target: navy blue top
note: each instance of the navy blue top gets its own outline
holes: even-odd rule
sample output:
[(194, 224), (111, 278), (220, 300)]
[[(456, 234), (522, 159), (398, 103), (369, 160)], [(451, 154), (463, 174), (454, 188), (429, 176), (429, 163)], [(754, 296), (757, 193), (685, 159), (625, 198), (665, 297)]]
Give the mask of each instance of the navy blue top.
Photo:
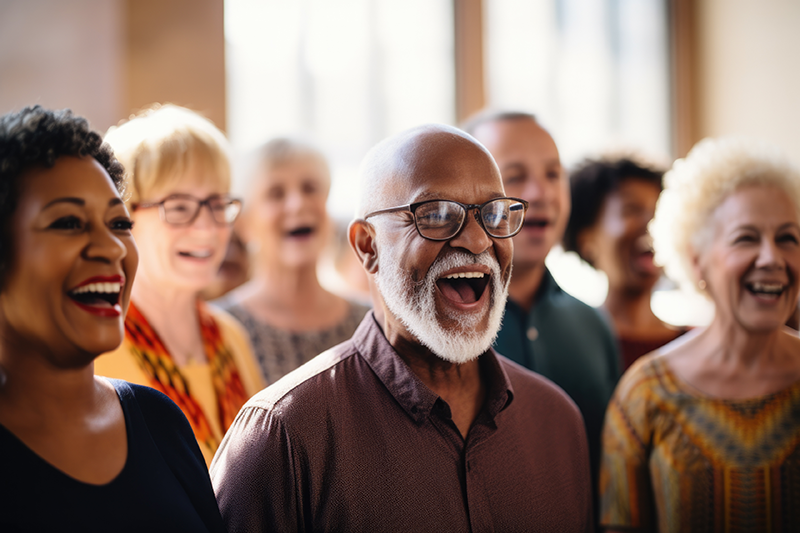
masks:
[(183, 532), (225, 531), (216, 502), (204, 460), (189, 424), (180, 410), (168, 397), (153, 389), (109, 378), (118, 394), (126, 422), (128, 453), (125, 465), (117, 477), (106, 485), (93, 485), (76, 480), (49, 464), (31, 450), (6, 428), (0, 425), (0, 531), (164, 531)]

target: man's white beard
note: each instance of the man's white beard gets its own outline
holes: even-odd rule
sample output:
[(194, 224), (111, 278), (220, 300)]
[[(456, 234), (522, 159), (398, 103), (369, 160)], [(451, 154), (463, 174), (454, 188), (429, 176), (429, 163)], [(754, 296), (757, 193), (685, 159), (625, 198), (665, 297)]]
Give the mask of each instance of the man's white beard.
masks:
[[(379, 257), (378, 271), (375, 280), (386, 306), (421, 343), (442, 359), (454, 363), (464, 363), (474, 359), (487, 351), (496, 339), (502, 320), (508, 293), (508, 280), (503, 282), (498, 261), (486, 251), (476, 255), (458, 250), (454, 250), (445, 256), (438, 258), (430, 267), (424, 279), (416, 283), (409, 279), (409, 274), (400, 268), (398, 258), (387, 252), (389, 247), (384, 247)], [(482, 332), (477, 329), (484, 316), (480, 313), (455, 313), (447, 318), (456, 320), (458, 329), (446, 329), (441, 326), (437, 313), (435, 303), (436, 282), (443, 273), (453, 268), (475, 264), (487, 265), (491, 270), (490, 285), (483, 290), (490, 291), (490, 297), (487, 327)]]

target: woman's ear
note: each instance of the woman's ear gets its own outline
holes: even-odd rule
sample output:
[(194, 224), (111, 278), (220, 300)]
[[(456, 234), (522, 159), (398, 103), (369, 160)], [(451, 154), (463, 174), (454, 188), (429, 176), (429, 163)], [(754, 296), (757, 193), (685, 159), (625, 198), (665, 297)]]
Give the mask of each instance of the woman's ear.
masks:
[(348, 229), (348, 235), (350, 244), (368, 274), (375, 274), (378, 269), (378, 253), (375, 244), (375, 234), (374, 227), (362, 219), (356, 219), (351, 222)]
[(693, 279), (691, 280), (694, 284), (696, 288), (700, 289), (701, 291), (707, 289), (707, 283), (704, 277), (703, 270), (701, 263), (701, 259), (699, 255), (689, 249), (689, 253), (691, 260), (691, 266)]

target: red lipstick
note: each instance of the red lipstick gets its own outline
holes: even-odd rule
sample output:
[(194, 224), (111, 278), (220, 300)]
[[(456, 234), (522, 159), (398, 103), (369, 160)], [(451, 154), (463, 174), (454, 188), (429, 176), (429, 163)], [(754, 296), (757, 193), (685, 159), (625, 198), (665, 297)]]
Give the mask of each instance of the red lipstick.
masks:
[(79, 288), (92, 283), (119, 283), (124, 285), (125, 281), (124, 277), (120, 275), (114, 275), (110, 276), (94, 276), (85, 280), (76, 286), (72, 290)]

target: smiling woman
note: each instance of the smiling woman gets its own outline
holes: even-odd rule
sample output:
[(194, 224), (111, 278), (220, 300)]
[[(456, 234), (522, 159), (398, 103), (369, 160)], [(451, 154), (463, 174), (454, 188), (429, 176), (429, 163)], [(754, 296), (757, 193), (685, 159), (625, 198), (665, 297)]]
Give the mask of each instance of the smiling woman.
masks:
[[(139, 257), (131, 232), (132, 222), (120, 195), (123, 188), (123, 170), (98, 134), (89, 130), (87, 122), (67, 111), (51, 112), (37, 106), (0, 117), (0, 450), (0, 531), (100, 531), (107, 530), (142, 531), (157, 525), (176, 531), (219, 531), (223, 529), (203, 460), (186, 419), (169, 399), (148, 388), (93, 376), (93, 362), (99, 354), (116, 348), (123, 339), (123, 322)], [(48, 501), (48, 513), (41, 512), (42, 501)]]
[(608, 292), (602, 308), (611, 319), (620, 349), (621, 369), (625, 370), (638, 358), (675, 339), (687, 331), (662, 322), (651, 309), (651, 294), (663, 271), (653, 261), (652, 239), (647, 228), (652, 219), (662, 187), (663, 172), (650, 168), (631, 158), (586, 159), (570, 174), (570, 187), (573, 207), (563, 239), (565, 250), (574, 252), (593, 267), (605, 273), (608, 279)]
[(747, 531), (796, 531), (800, 526), (797, 514), (789, 511), (800, 507), (800, 488), (790, 481), (800, 477), (800, 338), (782, 327), (797, 306), (800, 287), (800, 174), (776, 149), (753, 142), (709, 139), (701, 142), (665, 176), (666, 185), (652, 225), (657, 260), (664, 261), (672, 276), (703, 291), (714, 302), (715, 316), (709, 327), (692, 332), (634, 363), (620, 381), (605, 418), (601, 480), (601, 523), (610, 529), (657, 531), (715, 531), (746, 524)]
[(255, 153), (250, 186), (249, 202), (240, 225), (241, 236), (253, 251), (253, 280), (217, 302), (243, 323), (249, 334), (265, 380), (270, 384), (329, 348), (350, 338), (368, 309), (331, 293), (322, 287), (317, 276), (317, 263), (330, 236), (330, 223), (325, 206), (330, 186), (330, 176), (327, 163), (323, 155), (313, 147), (300, 141), (286, 138), (277, 138), (265, 144)]
[(198, 294), (213, 281), (225, 254), (233, 223), (239, 214), (242, 202), (229, 196), (230, 173), (227, 143), (222, 133), (208, 120), (187, 109), (167, 105), (157, 106), (109, 132), (106, 139), (128, 171), (130, 194), (128, 200), (135, 225), (132, 232), (140, 248), (140, 266), (125, 327), (125, 338), (120, 348), (99, 358), (95, 366), (97, 374), (124, 379), (152, 387), (164, 393), (180, 406), (190, 423), (208, 464), (225, 432), (246, 400), (263, 386), (246, 334), (232, 316), (200, 301)]

